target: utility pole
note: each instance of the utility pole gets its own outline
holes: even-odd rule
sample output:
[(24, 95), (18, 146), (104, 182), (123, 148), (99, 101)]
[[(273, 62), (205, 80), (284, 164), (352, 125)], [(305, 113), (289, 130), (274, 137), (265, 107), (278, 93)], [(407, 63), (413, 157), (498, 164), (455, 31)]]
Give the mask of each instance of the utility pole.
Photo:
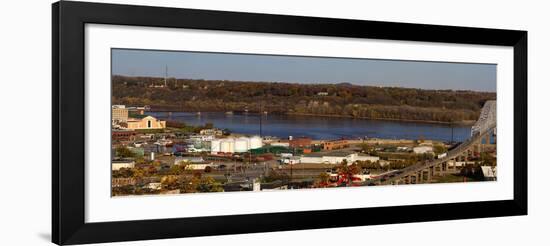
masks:
[(260, 115), (260, 137), (262, 137), (262, 127), (263, 121), (262, 123), (263, 113), (263, 102), (260, 102), (260, 113), (259, 111)]
[(451, 143), (454, 143), (454, 126), (451, 122)]

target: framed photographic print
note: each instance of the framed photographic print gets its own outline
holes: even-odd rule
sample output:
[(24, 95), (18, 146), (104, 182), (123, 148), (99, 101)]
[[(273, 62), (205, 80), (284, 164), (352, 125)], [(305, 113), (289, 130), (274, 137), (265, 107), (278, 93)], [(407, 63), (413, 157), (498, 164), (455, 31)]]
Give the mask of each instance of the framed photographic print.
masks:
[(383, 224), (520, 215), (527, 215), (527, 31), (522, 31), (214, 11), (62, 1), (53, 5), (53, 94), (52, 227), (53, 243), (75, 244)]

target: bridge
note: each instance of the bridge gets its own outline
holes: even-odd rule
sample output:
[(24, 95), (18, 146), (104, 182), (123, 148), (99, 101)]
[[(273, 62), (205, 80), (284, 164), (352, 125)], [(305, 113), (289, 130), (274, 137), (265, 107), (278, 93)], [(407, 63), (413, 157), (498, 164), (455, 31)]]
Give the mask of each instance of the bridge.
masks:
[(368, 182), (381, 185), (388, 184), (407, 184), (429, 182), (434, 175), (441, 175), (445, 173), (457, 172), (456, 161), (465, 161), (475, 152), (482, 153), (482, 142), (485, 138), (485, 143), (490, 144), (490, 135), (495, 135), (496, 141), (496, 101), (491, 100), (486, 102), (481, 110), (480, 117), (472, 127), (470, 138), (460, 144), (442, 155), (436, 159), (418, 163), (403, 169), (394, 171), (377, 177)]

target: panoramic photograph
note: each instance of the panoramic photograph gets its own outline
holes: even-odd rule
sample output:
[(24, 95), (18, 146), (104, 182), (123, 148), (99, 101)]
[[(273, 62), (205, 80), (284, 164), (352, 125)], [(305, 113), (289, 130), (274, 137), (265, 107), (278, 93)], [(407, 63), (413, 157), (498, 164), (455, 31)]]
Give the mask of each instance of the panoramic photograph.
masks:
[(125, 49), (111, 49), (111, 196), (117, 196), (252, 191), (268, 191), (301, 189), (359, 187), (373, 188), (386, 185), (439, 184), (497, 181), (496, 92), (496, 65), (492, 64), (326, 57)]

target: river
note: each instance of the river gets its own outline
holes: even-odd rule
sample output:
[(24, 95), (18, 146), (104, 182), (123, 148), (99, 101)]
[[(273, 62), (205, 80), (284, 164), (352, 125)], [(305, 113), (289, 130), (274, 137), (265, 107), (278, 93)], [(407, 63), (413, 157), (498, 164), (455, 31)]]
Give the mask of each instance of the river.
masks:
[[(462, 141), (470, 137), (470, 126), (464, 125), (457, 125), (451, 126), (446, 124), (393, 121), (327, 117), (283, 115), (263, 115), (262, 121), (262, 136), (274, 136), (282, 138), (304, 136), (317, 140), (322, 139), (339, 139), (344, 138), (353, 139), (366, 137), (371, 138), (400, 139), (421, 139), (447, 141)], [(213, 123), (216, 128), (227, 129), (234, 133), (254, 135), (260, 135), (260, 116), (239, 114), (230, 115), (220, 112), (204, 112), (199, 115), (187, 112), (173, 112), (169, 114), (165, 112), (148, 112), (148, 114), (163, 120), (183, 122), (189, 125), (203, 125), (207, 123)]]

